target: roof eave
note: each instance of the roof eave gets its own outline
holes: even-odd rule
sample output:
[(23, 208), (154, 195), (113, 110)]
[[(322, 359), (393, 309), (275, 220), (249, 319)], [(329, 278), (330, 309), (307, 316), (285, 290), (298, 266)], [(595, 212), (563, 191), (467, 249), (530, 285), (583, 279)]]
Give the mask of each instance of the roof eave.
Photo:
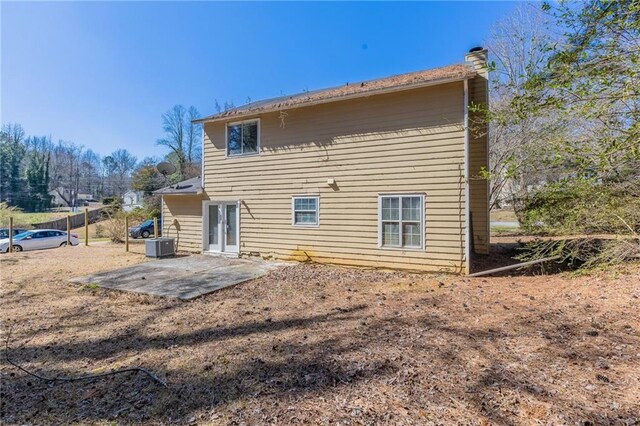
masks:
[(290, 109), (300, 108), (329, 103), (383, 94), (403, 91), (432, 86), (467, 80), (473, 77), (474, 74), (440, 79), (417, 83), (396, 86), (360, 92), (348, 95), (329, 98), (292, 105), (288, 107), (276, 107), (259, 110), (247, 111), (231, 115), (207, 117), (201, 119), (191, 120), (195, 124), (202, 124), (225, 121), (242, 117), (266, 114), (267, 113)]
[(158, 190), (153, 192), (154, 195), (201, 195), (204, 191), (202, 187), (200, 187), (193, 191), (189, 191), (177, 192), (166, 191)]

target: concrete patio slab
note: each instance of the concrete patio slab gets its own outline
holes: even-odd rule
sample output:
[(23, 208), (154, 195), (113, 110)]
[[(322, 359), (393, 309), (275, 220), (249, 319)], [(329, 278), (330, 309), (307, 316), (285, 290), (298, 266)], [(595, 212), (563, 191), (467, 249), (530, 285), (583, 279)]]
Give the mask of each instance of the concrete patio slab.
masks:
[(245, 259), (200, 255), (188, 256), (151, 261), (120, 269), (74, 278), (69, 281), (79, 284), (95, 284), (100, 287), (159, 296), (180, 298), (185, 300), (192, 299), (217, 290), (263, 276), (269, 271), (284, 265), (281, 263), (250, 259)]

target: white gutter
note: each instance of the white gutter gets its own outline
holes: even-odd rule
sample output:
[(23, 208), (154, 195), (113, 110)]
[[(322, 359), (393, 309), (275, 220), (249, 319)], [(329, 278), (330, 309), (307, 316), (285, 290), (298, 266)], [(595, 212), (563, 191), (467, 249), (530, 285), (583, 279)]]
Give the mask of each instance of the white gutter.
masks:
[(470, 230), (470, 215), (469, 184), (469, 122), (468, 103), (469, 99), (468, 90), (468, 80), (464, 78), (464, 158), (464, 172), (465, 194), (465, 273), (467, 276), (470, 272), (470, 243), (471, 239)]
[(280, 111), (284, 109), (292, 109), (317, 105), (365, 97), (414, 89), (455, 82), (465, 81), (470, 77), (457, 77), (447, 78), (425, 82), (396, 86), (380, 89), (375, 89), (342, 96), (331, 97), (308, 102), (303, 102), (296, 104), (273, 107), (266, 109), (249, 111), (209, 119), (205, 118), (198, 120), (193, 120), (193, 123), (203, 124), (229, 120), (244, 117), (263, 114)]

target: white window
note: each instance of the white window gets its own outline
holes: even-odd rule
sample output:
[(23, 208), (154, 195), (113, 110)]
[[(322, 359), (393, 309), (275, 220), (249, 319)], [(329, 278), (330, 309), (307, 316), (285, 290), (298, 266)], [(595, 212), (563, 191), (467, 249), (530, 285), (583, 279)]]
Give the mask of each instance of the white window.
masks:
[(249, 121), (228, 124), (226, 128), (226, 148), (227, 156), (235, 156), (250, 155), (259, 153), (259, 120), (251, 120)]
[(379, 196), (379, 246), (383, 248), (401, 248), (422, 249), (424, 241), (424, 195), (387, 195)]
[(319, 226), (319, 197), (315, 196), (310, 197), (306, 196), (294, 196), (292, 199), (292, 225), (299, 226)]

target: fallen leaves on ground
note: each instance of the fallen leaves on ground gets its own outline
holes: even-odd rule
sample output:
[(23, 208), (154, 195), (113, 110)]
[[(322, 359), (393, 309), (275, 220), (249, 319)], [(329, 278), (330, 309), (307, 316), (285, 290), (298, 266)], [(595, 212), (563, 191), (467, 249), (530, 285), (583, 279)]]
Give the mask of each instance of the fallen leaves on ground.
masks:
[(249, 424), (633, 424), (640, 418), (640, 266), (579, 277), (568, 275), (475, 278), (427, 275), (304, 264), (283, 267), (264, 277), (188, 302), (75, 286), (66, 278), (144, 261), (140, 254), (124, 254), (122, 246), (105, 245), (5, 255), (0, 258), (3, 330), (14, 324), (10, 356), (26, 368), (49, 376), (97, 373), (130, 366), (143, 366), (169, 382), (164, 389), (142, 374), (125, 374), (95, 381), (47, 384), (23, 373), (2, 361), (1, 417), (4, 424), (88, 423)]

